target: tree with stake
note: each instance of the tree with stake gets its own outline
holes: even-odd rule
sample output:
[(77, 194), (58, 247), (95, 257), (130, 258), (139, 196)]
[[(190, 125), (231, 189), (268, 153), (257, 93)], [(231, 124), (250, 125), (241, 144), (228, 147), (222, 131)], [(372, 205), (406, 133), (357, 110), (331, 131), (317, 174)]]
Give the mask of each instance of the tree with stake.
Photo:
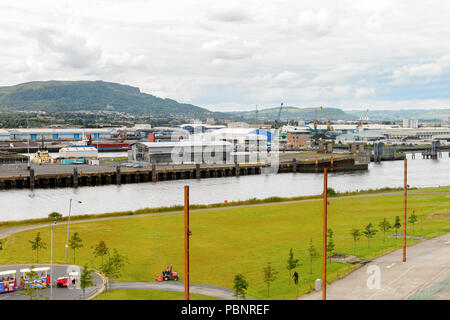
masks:
[(384, 235), (383, 241), (385, 241), (385, 237), (386, 231), (387, 231), (392, 228), (391, 224), (388, 222), (386, 218), (384, 218), (384, 220), (379, 223), (379, 226), (382, 231), (383, 229)]
[(243, 299), (245, 299), (246, 295), (246, 291), (248, 287), (248, 283), (245, 278), (242, 274), (236, 274), (234, 278), (234, 284), (233, 288), (235, 292), (233, 295), (234, 296), (235, 296), (238, 300), (240, 296)]
[(363, 234), (367, 237), (368, 241), (368, 248), (370, 248), (370, 239), (374, 237), (374, 236), (377, 232), (377, 230), (375, 229), (373, 229), (373, 227), (371, 223), (370, 223), (365, 227), (365, 231), (364, 229)]
[(95, 286), (93, 279), (92, 270), (90, 270), (86, 264), (83, 268), (83, 270), (80, 276), (80, 287), (82, 290), (83, 294), (83, 298), (85, 298), (85, 289), (92, 286)]
[(352, 229), (350, 233), (354, 241), (354, 254), (356, 254), (356, 244), (357, 240), (359, 240), (361, 236), (361, 235), (360, 231), (361, 230), (353, 228), (355, 229)]
[(55, 221), (56, 221), (62, 218), (62, 214), (61, 214), (57, 212), (53, 212), (49, 214), (48, 217), (50, 220)]
[(310, 260), (310, 274), (312, 274), (312, 266), (313, 258), (319, 255), (316, 249), (313, 245), (312, 239), (310, 239), (310, 241), (308, 249)]
[(112, 255), (108, 255), (108, 259), (105, 262), (100, 268), (100, 270), (107, 278), (110, 285), (110, 290), (111, 288), (111, 283), (113, 279), (119, 277), (121, 273), (121, 269), (124, 267), (126, 262), (127, 262), (127, 258), (119, 253), (117, 249), (113, 249), (113, 253)]
[(73, 250), (74, 256), (73, 255), (74, 259), (73, 262), (75, 265), (76, 251), (76, 250), (82, 247), (83, 247), (82, 240), (79, 236), (78, 232), (75, 232), (72, 236), (69, 241), (69, 245), (72, 250)]
[(31, 245), (33, 251), (36, 251), (36, 263), (40, 262), (39, 261), (39, 250), (42, 249), (46, 249), (46, 244), (42, 239), (40, 236), (40, 232), (39, 231), (34, 239), (35, 240), (29, 240), (29, 242)]
[(29, 270), (26, 274), (27, 281), (25, 281), (24, 290), (21, 292), (17, 292), (21, 295), (29, 297), (29, 300), (38, 300), (39, 296), (45, 299), (49, 299), (46, 297), (40, 294), (38, 290), (44, 289), (46, 288), (42, 286), (38, 286), (35, 284), (35, 280), (39, 279), (38, 273), (34, 270), (35, 266), (30, 266)]
[(417, 214), (416, 216), (414, 209), (412, 213), (408, 218), (408, 222), (412, 224), (413, 226), (413, 234), (414, 232), (414, 227), (415, 221), (416, 223), (418, 219)]
[(264, 276), (263, 281), (266, 282), (267, 286), (267, 295), (269, 298), (270, 294), (270, 284), (276, 279), (276, 275), (278, 272), (273, 269), (270, 262), (268, 262), (267, 266), (263, 268), (264, 274)]
[(333, 239), (333, 235), (334, 233), (332, 229), (330, 227), (327, 231), (327, 249), (328, 257), (330, 257), (332, 256), (335, 249), (335, 247)]
[(101, 239), (97, 245), (94, 249), (94, 253), (95, 257), (101, 257), (101, 265), (103, 265), (103, 257), (109, 253), (109, 249), (106, 245), (106, 243), (102, 240)]
[(289, 257), (287, 261), (287, 265), (286, 268), (288, 269), (289, 273), (289, 284), (290, 286), (292, 270), (297, 266), (299, 259), (295, 259), (294, 257), (293, 250), (291, 247), (289, 254)]
[(399, 216), (396, 216), (395, 221), (393, 226), (396, 230), (396, 238), (400, 238), (398, 236), (398, 229), (401, 228), (401, 224)]

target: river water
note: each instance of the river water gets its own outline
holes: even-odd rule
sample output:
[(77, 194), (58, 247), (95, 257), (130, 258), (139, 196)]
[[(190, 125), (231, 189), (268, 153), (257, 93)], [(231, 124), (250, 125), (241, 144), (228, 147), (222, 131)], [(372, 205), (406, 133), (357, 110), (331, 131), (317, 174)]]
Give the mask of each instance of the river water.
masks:
[[(74, 199), (72, 207), (72, 214), (102, 213), (116, 211), (134, 210), (147, 207), (155, 207), (177, 205), (183, 204), (183, 185), (190, 185), (190, 198), (191, 204), (205, 204), (253, 198), (265, 198), (273, 196), (288, 197), (321, 194), (323, 186), (323, 174), (293, 173), (283, 174), (249, 176), (168, 181), (161, 182), (90, 187), (54, 189), (16, 190), (0, 191), (0, 221), (28, 219), (46, 217), (51, 211), (57, 211), (64, 215), (68, 214), (70, 197)], [(386, 161), (378, 164), (370, 163), (368, 171), (364, 171), (345, 173), (330, 173), (328, 185), (338, 191), (352, 191), (372, 188), (391, 187), (403, 187), (403, 161)], [(450, 185), (450, 158), (446, 151), (439, 160), (422, 159), (419, 153), (414, 161), (408, 154), (408, 184), (412, 187), (425, 187), (446, 186)]]

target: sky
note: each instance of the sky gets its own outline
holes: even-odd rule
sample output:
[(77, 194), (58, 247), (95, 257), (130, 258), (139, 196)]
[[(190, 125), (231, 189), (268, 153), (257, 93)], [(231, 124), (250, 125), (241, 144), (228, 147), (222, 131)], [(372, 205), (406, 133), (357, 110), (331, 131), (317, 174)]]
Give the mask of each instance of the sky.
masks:
[(347, 110), (363, 109), (450, 108), (450, 1), (424, 0), (318, 0), (312, 1), (294, 0), (236, 1), (186, 0), (180, 1), (126, 0), (84, 0), (70, 1), (17, 0), (0, 4), (0, 87), (36, 80), (103, 80), (136, 86), (146, 93), (204, 107), (216, 111), (236, 111), (277, 106), (282, 102), (287, 106), (310, 107), (337, 107)]

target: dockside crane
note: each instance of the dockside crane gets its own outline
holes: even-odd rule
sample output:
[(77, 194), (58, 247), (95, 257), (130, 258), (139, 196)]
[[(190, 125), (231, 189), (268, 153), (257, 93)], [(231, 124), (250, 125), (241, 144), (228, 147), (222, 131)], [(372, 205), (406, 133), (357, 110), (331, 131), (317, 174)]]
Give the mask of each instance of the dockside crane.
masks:
[(333, 132), (333, 129), (328, 120), (324, 111), (324, 109), (321, 105), (320, 107), (321, 111), (323, 115), (325, 121), (328, 129), (331, 132)]
[(361, 117), (361, 121), (357, 128), (358, 130), (359, 131), (363, 126), (365, 118), (366, 120), (367, 118), (367, 114), (368, 116), (369, 109), (367, 109), (365, 115)]
[(315, 116), (313, 126), (314, 124), (314, 130), (317, 130), (318, 123), (317, 116), (317, 109), (315, 109)]

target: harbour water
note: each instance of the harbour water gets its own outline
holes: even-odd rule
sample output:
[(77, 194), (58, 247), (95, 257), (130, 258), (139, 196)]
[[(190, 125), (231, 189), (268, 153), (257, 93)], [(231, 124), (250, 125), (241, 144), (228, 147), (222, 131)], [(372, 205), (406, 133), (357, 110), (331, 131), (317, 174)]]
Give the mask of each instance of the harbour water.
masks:
[[(17, 220), (47, 217), (50, 212), (57, 211), (64, 215), (68, 215), (69, 207), (69, 200), (74, 198), (72, 209), (72, 215), (92, 213), (101, 213), (141, 209), (140, 208), (179, 205), (183, 204), (183, 185), (190, 185), (190, 200), (192, 204), (200, 204), (217, 203), (226, 201), (245, 200), (251, 198), (265, 198), (273, 196), (288, 197), (321, 194), (323, 186), (322, 174), (290, 173), (271, 175), (256, 175), (236, 177), (165, 181), (154, 183), (145, 183), (91, 187), (55, 189), (17, 190), (0, 191), (0, 221)], [(330, 173), (328, 185), (338, 191), (351, 191), (387, 187), (401, 187), (403, 183), (403, 161), (388, 161), (379, 163), (370, 163), (368, 171), (363, 171), (339, 173)], [(422, 159), (419, 152), (414, 160), (408, 154), (408, 182), (411, 187), (433, 187), (450, 185), (450, 159), (447, 151), (438, 160)]]

